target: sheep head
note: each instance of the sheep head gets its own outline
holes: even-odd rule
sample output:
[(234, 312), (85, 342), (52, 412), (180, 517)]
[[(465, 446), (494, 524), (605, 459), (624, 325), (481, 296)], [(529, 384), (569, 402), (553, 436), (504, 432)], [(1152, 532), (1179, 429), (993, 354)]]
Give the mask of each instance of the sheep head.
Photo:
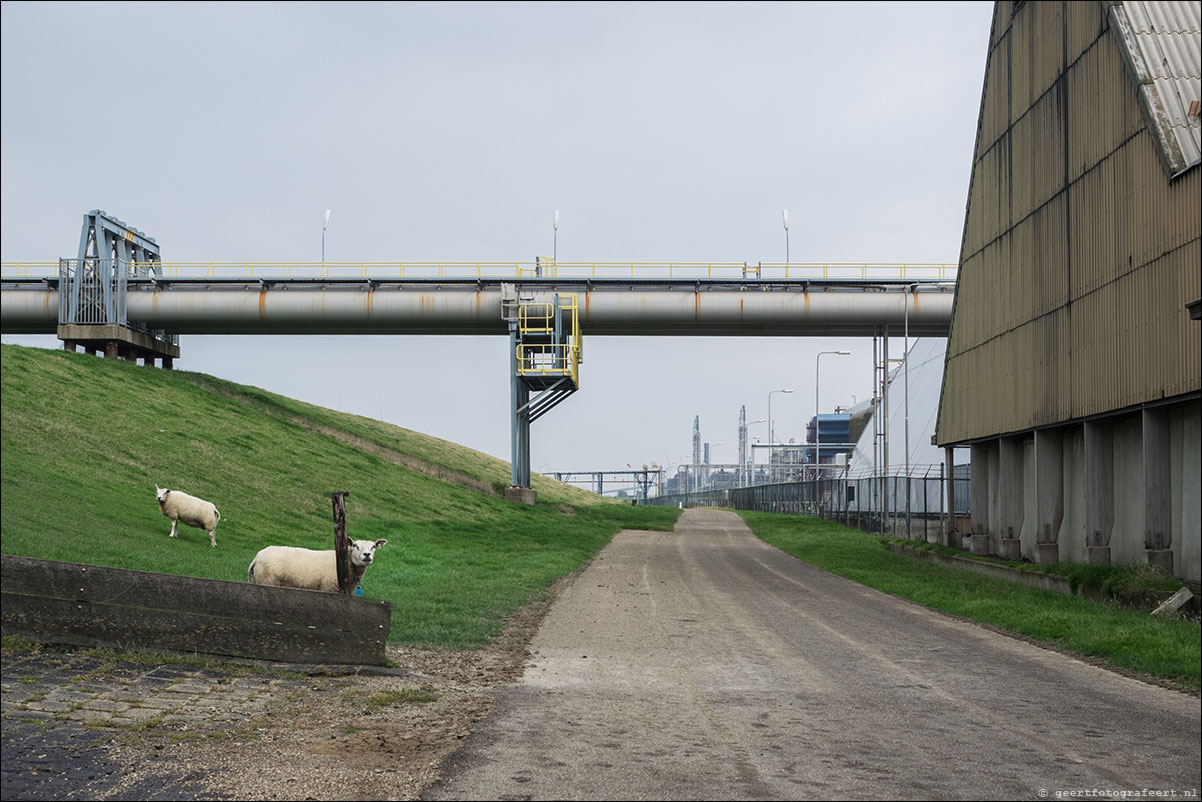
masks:
[(352, 565), (365, 568), (366, 566), (370, 565), (374, 558), (374, 551), (387, 543), (386, 539), (380, 539), (374, 542), (365, 540), (355, 540), (350, 542), (350, 558)]
[(156, 498), (158, 503), (161, 507), (164, 503), (168, 494), (169, 490), (165, 488), (161, 488), (155, 484), (156, 492)]

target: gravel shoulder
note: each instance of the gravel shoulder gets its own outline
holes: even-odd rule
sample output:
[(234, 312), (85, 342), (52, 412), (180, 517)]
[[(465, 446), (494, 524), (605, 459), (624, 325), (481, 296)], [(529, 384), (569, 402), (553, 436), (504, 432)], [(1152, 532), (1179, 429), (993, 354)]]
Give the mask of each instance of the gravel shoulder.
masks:
[[(569, 576), (544, 598), (517, 612), (488, 648), (470, 651), (389, 646), (386, 654), (401, 670), (384, 675), (316, 676), (224, 672), (220, 667), (185, 670), (101, 660), (53, 648), (33, 652), (5, 647), (3, 742), (5, 799), (243, 799), (247, 800), (414, 799), (439, 778), (446, 759), (493, 709), (495, 688), (519, 679), (528, 656), (528, 645), (559, 591), (572, 581)], [(220, 701), (213, 691), (160, 715), (131, 722), (103, 710), (114, 691), (98, 696), (102, 685), (120, 682), (136, 694), (150, 694), (149, 678), (173, 681), (175, 689), (255, 685), (253, 693), (228, 694), (230, 701)], [(61, 709), (52, 700), (73, 699)]]

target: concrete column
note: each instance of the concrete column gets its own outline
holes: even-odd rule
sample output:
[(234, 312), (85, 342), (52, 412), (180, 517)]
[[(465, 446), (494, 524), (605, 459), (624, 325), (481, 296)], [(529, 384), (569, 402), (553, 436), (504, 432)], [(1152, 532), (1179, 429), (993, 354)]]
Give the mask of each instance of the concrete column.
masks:
[(167, 356), (162, 357), (162, 370), (173, 370), (173, 357)]
[(1084, 450), (1086, 541), (1090, 564), (1110, 565), (1110, 540), (1114, 524), (1113, 428), (1110, 421), (1087, 421), (1084, 425)]
[(990, 554), (990, 536), (989, 531), (990, 455), (991, 443), (974, 443), (971, 447), (971, 488), (970, 513), (972, 526), (971, 549), (974, 554)]
[(1035, 437), (1035, 472), (1037, 520), (1036, 539), (1036, 562), (1043, 564), (1059, 562), (1059, 532), (1064, 516), (1064, 483), (1062, 430), (1036, 430)]
[(1171, 454), (1169, 410), (1164, 407), (1143, 410), (1142, 416), (1143, 446), (1145, 545), (1149, 564), (1169, 574), (1173, 573), (1172, 537), (1171, 528)]
[(998, 440), (999, 456), (998, 497), (1000, 529), (997, 554), (1006, 560), (1021, 560), (1020, 535), (1024, 518), (1023, 477), (1023, 446), (1021, 438), (1003, 437)]
[(511, 404), (511, 487), (506, 490), (504, 496), (507, 500), (527, 504), (535, 504), (538, 494), (531, 487), (530, 462), (530, 413), (526, 406), (529, 401), (530, 390), (521, 379), (518, 372), (517, 349), (517, 322), (510, 321)]
[(105, 358), (114, 359), (119, 358), (119, 344), (115, 341), (107, 341), (104, 346), (105, 354)]
[(77, 349), (76, 348), (76, 343), (72, 341), (63, 340), (63, 349), (70, 352), (75, 353)]
[(954, 460), (954, 447), (945, 447), (945, 488), (946, 518), (944, 530), (945, 534), (943, 544), (952, 547), (960, 545), (960, 539), (956, 532), (955, 495)]

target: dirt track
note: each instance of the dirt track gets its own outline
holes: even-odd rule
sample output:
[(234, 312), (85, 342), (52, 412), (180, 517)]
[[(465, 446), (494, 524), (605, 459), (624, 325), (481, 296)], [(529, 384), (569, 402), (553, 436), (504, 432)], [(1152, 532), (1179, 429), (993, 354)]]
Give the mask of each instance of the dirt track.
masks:
[(1156, 791), (1198, 798), (1201, 712), (1197, 698), (1126, 677), (891, 597), (810, 567), (761, 542), (731, 512), (687, 510), (675, 533), (623, 532), (560, 597), (532, 643), (533, 659), (520, 682), (501, 692), (494, 713), (455, 756), (442, 781), (424, 795), (427, 799), (1030, 799)]

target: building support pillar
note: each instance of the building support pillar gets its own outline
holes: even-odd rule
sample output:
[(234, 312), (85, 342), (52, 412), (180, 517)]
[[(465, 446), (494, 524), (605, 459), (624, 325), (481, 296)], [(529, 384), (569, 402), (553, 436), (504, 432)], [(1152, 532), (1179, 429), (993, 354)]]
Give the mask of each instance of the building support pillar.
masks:
[(1050, 430), (1036, 430), (1035, 435), (1035, 478), (1037, 502), (1036, 562), (1040, 564), (1059, 563), (1059, 534), (1064, 515), (1063, 435), (1060, 429)]
[(945, 487), (946, 511), (947, 515), (944, 530), (945, 535), (943, 545), (957, 548), (960, 544), (960, 539), (956, 529), (955, 490), (954, 463), (954, 447), (944, 447), (945, 457)]
[(1019, 534), (1021, 533), (1024, 516), (1023, 447), (1021, 438), (1011, 437), (1003, 437), (998, 439), (999, 455), (998, 496), (999, 524), (1000, 528), (997, 553), (1003, 559), (1016, 561), (1022, 558)]
[(1171, 520), (1171, 446), (1169, 410), (1163, 406), (1142, 411), (1143, 449), (1145, 544), (1148, 564), (1170, 575), (1173, 573), (1173, 562)]
[(990, 472), (990, 454), (991, 448), (989, 443), (974, 443), (971, 447), (970, 469), (971, 473), (971, 490), (970, 513), (972, 525), (971, 548), (972, 553), (982, 555), (991, 553), (990, 544), (989, 516), (990, 510), (989, 502), (991, 477)]
[(1084, 437), (1086, 540), (1089, 564), (1110, 565), (1110, 540), (1114, 524), (1113, 428), (1109, 421), (1087, 421), (1084, 425)]

